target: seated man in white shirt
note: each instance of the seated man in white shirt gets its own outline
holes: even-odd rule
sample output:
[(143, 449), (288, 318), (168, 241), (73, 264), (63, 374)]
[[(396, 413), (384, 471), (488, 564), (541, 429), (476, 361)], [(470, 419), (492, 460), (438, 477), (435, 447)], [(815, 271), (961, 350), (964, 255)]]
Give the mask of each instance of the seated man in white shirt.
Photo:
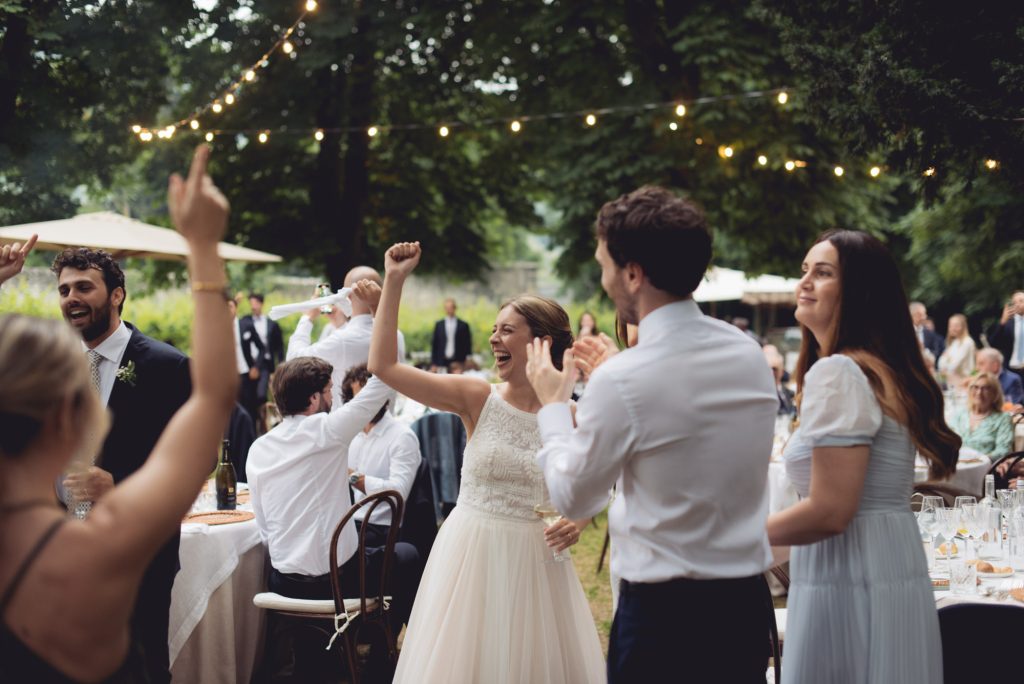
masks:
[[(331, 598), (328, 549), (333, 530), (350, 508), (348, 461), (348, 445), (366, 424), (385, 405), (391, 389), (373, 377), (356, 399), (332, 413), (332, 365), (318, 358), (304, 357), (287, 362), (278, 368), (273, 379), (273, 394), (283, 421), (251, 445), (246, 468), (252, 504), (262, 538), (267, 543), (272, 566), (267, 584), (271, 591), (294, 598), (321, 599)], [(408, 616), (415, 590), (414, 579), (420, 561), (414, 546), (400, 542), (395, 548), (392, 566), (391, 611), (394, 626), (399, 627)], [(342, 593), (349, 598), (359, 596), (358, 539), (354, 521), (350, 521), (340, 534), (337, 557)], [(384, 555), (382, 547), (366, 547), (367, 592), (374, 593)]]
[[(392, 417), (384, 405), (352, 441), (349, 448), (349, 480), (356, 504), (368, 495), (385, 490), (398, 490), (404, 501), (408, 499), (421, 459), (418, 437), (410, 428)], [(365, 536), (367, 546), (383, 546), (392, 521), (390, 509), (378, 506), (367, 521), (368, 508), (361, 509), (354, 515), (358, 531), (366, 527)], [(350, 369), (343, 380), (342, 396), (346, 404), (359, 394), (373, 376), (363, 364)]]

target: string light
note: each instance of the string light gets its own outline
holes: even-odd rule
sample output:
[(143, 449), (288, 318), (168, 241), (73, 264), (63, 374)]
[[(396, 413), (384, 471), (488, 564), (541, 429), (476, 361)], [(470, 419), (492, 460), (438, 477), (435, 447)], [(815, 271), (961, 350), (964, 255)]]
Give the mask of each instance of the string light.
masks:
[(794, 164), (796, 168), (804, 168), (807, 166), (807, 162), (802, 160), (794, 160)]
[(521, 123), (517, 120), (513, 120), (510, 124), (510, 129), (513, 133), (517, 133), (521, 131), (522, 127)]
[(586, 125), (591, 127), (596, 125), (597, 119), (594, 114), (586, 114), (585, 121)]
[(443, 138), (448, 137), (449, 133), (450, 132), (448, 127), (443, 125), (438, 129), (439, 136)]
[(718, 152), (719, 156), (725, 159), (731, 158), (735, 152), (731, 146), (722, 145), (718, 147)]
[(844, 168), (841, 166), (836, 165), (833, 170), (834, 174), (838, 177), (842, 177), (844, 173)]
[(318, 142), (322, 141), (324, 139), (325, 135), (323, 129), (317, 129), (314, 134), (314, 139)]
[[(374, 137), (378, 134), (379, 130), (378, 127), (374, 126), (370, 126), (367, 130), (367, 135), (370, 137)], [(446, 134), (441, 134), (444, 135)]]
[(305, 4), (305, 8), (307, 12), (311, 12), (317, 10), (318, 3), (314, 0), (308, 0)]
[(208, 142), (212, 142), (214, 139), (214, 133), (208, 131), (205, 135), (205, 140)]
[(767, 165), (768, 161), (768, 158), (764, 155), (759, 155), (757, 159), (759, 165), (763, 166)]
[(675, 108), (675, 114), (677, 117), (681, 117), (685, 116), (687, 110), (685, 104), (678, 104)]
[(795, 161), (789, 160), (787, 161), (786, 161), (784, 166), (785, 166), (786, 171), (792, 172), (796, 167)]
[(266, 143), (267, 142), (269, 138), (269, 134), (265, 131), (258, 134), (258, 141), (262, 144)]
[(218, 102), (214, 102), (211, 107), (212, 111), (217, 114), (221, 113), (222, 109), (222, 105)]
[(142, 142), (148, 142), (152, 140), (153, 134), (149, 131), (142, 131), (139, 135)]
[(229, 93), (225, 95), (224, 101), (226, 105), (232, 105), (235, 101), (235, 96), (231, 93)]
[(876, 166), (873, 166), (869, 171), (869, 173), (872, 178), (876, 178), (880, 175), (881, 171), (880, 167)]
[(985, 162), (985, 166), (990, 170), (996, 170), (999, 166), (999, 162), (994, 159), (987, 159)]
[(295, 50), (293, 45), (289, 40), (285, 40), (282, 45), (282, 51), (286, 54), (290, 54)]
[(933, 167), (928, 167), (923, 173), (924, 176), (928, 177), (932, 177), (936, 174), (936, 169)]
[(190, 123), (190, 128), (193, 130), (198, 130), (200, 126), (199, 122), (198, 121), (193, 119)]
[(250, 82), (254, 80), (256, 76), (255, 72), (252, 68), (246, 72), (244, 76), (245, 80)]
[(140, 125), (136, 124), (137, 125), (133, 125), (131, 129), (133, 133), (138, 134), (140, 133), (142, 129)]
[(669, 129), (673, 131), (677, 131), (678, 129), (678, 124), (674, 121), (669, 123)]
[(788, 93), (784, 91), (778, 93), (777, 100), (779, 104), (786, 104), (788, 100)]
[(695, 140), (695, 144), (698, 145), (703, 145), (704, 142), (702, 138), (701, 137), (697, 137)]

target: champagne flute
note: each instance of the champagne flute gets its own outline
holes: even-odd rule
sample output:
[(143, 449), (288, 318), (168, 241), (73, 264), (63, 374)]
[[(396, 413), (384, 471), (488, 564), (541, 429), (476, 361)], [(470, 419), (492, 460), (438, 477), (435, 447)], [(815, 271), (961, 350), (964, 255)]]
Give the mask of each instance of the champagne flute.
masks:
[[(550, 500), (547, 500), (542, 503), (535, 505), (534, 510), (537, 515), (544, 523), (546, 528), (549, 527), (563, 518)], [(545, 561), (546, 563), (555, 562), (561, 562), (570, 560), (571, 556), (568, 549), (564, 549), (560, 551), (552, 550), (552, 558)]]
[[(976, 497), (972, 496), (957, 496), (954, 503), (954, 509), (962, 509), (964, 506), (978, 503)], [(962, 525), (958, 530), (958, 533), (962, 536), (966, 536), (967, 532), (966, 527)]]
[(948, 564), (952, 557), (953, 538), (958, 529), (960, 520), (960, 511), (954, 508), (941, 508), (936, 510), (937, 518), (937, 527), (940, 534), (944, 537), (946, 548), (946, 558)]

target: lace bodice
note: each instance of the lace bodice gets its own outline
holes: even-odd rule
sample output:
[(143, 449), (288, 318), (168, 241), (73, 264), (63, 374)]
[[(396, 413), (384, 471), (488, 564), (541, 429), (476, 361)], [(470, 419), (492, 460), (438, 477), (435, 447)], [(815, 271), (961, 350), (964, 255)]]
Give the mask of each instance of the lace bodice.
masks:
[(547, 492), (542, 471), (534, 459), (542, 445), (536, 415), (515, 408), (505, 402), (494, 387), (485, 404), (474, 432), (465, 449), (458, 503), (501, 516), (537, 520), (533, 507), (547, 498)]

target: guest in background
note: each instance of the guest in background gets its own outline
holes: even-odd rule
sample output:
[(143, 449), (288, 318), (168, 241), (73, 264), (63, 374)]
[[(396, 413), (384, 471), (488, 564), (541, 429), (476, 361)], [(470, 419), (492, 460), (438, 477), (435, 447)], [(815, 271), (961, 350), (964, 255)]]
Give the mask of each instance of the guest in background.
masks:
[(931, 353), (936, 360), (941, 356), (945, 346), (943, 339), (936, 333), (926, 325), (928, 319), (926, 306), (922, 303), (917, 301), (909, 303), (909, 309), (914, 330), (918, 339)]
[(449, 298), (444, 301), (445, 318), (436, 322), (433, 334), (431, 350), (431, 363), (435, 370), (439, 368), (447, 368), (452, 361), (463, 363), (472, 350), (472, 342), (470, 328), (466, 322), (456, 317), (456, 304), (453, 298)]
[(783, 384), (784, 364), (784, 360), (781, 354), (774, 345), (767, 345), (761, 349), (773, 374), (776, 390), (779, 400), (778, 414), (783, 415), (794, 415), (796, 412), (796, 407), (794, 401), (794, 393), (787, 387)]
[(979, 350), (976, 355), (976, 366), (979, 372), (990, 373), (998, 378), (1005, 401), (1017, 405), (1024, 404), (1024, 383), (1018, 375), (1004, 368), (1004, 359), (1002, 353), (995, 348), (988, 347)]
[(596, 319), (590, 311), (584, 311), (580, 316), (578, 323), (578, 331), (577, 340), (587, 337), (598, 336), (601, 332), (597, 326)]
[(931, 352), (925, 347), (923, 342), (919, 338), (918, 343), (922, 355), (928, 367), (934, 375), (938, 372), (937, 365), (937, 361)]
[(260, 378), (260, 361), (264, 352), (263, 344), (253, 326), (251, 317), (237, 318), (237, 302), (233, 298), (228, 300), (228, 309), (233, 319), (235, 362), (239, 376), (239, 390), (238, 401), (254, 421), (262, 404), (257, 397), (257, 389)]
[(266, 403), (269, 389), (269, 380), (277, 365), (285, 360), (285, 351), (282, 332), (279, 324), (263, 314), (264, 294), (254, 292), (249, 294), (248, 298), (251, 311), (251, 315), (244, 317), (249, 319), (262, 344), (262, 353), (258, 361), (259, 375), (256, 385), (256, 400), (260, 406)]
[[(784, 664), (787, 682), (934, 682), (942, 680), (942, 647), (936, 610), (919, 530), (908, 504), (913, 489), (915, 450), (930, 463), (933, 477), (944, 478), (954, 471), (960, 440), (943, 422), (943, 396), (919, 350), (897, 265), (881, 242), (865, 232), (838, 230), (826, 232), (806, 255), (797, 289), (796, 317), (804, 333), (796, 373), (800, 419), (784, 450), (785, 469), (802, 500), (768, 517), (767, 531), (774, 547), (793, 547)], [(786, 559), (781, 548), (775, 561)]]
[(958, 412), (953, 418), (952, 427), (963, 440), (963, 447), (967, 447), (986, 455), (994, 461), (1009, 453), (1013, 446), (1013, 427), (1010, 415), (1001, 411), (1004, 399), (999, 381), (995, 375), (986, 372), (982, 372), (971, 378), (968, 387), (968, 407)]
[[(186, 402), (165, 416), (163, 409), (178, 398), (177, 371), (189, 372), (187, 359), (144, 337), (144, 354), (117, 376), (86, 361), (82, 346), (102, 337), (124, 297), (124, 286), (104, 281), (114, 270), (66, 265), (59, 274), (62, 305), (73, 326), (16, 315), (0, 317), (0, 523), (0, 678), (29, 682), (168, 681), (167, 620), (171, 581), (177, 568), (177, 537), (181, 521), (214, 466), (216, 450), (235, 399), (237, 381), (229, 315), (222, 295), (227, 281), (216, 247), (227, 226), (227, 202), (206, 175), (207, 147), (198, 147), (187, 182), (174, 174), (167, 193), (172, 222), (188, 244), (188, 265), (194, 303), (192, 381), (185, 383)], [(55, 504), (52, 485), (61, 471), (86, 471), (90, 481), (78, 483), (94, 504), (85, 520), (69, 520)], [(107, 433), (110, 422), (101, 394), (116, 382), (126, 399), (113, 414), (123, 441)], [(88, 467), (104, 448), (104, 475)], [(9, 264), (0, 259), (0, 281)], [(174, 555), (162, 562), (160, 557), (170, 547)], [(156, 436), (147, 432), (159, 421)], [(130, 342), (123, 359), (134, 352)]]
[(1024, 378), (1024, 291), (1016, 291), (1009, 302), (1004, 306), (1001, 317), (998, 323), (992, 325), (987, 332), (987, 337), (990, 344), (1002, 353), (1007, 368)]
[(948, 319), (946, 346), (938, 360), (938, 368), (940, 372), (945, 373), (947, 380), (947, 385), (951, 387), (960, 387), (965, 379), (974, 372), (976, 349), (975, 343), (969, 334), (966, 317), (962, 314), (954, 314)]
[(464, 373), (465, 368), (463, 363), (456, 361), (452, 361), (447, 368), (447, 374), (460, 375)]
[[(354, 504), (367, 496), (385, 490), (396, 490), (404, 500), (408, 499), (421, 459), (419, 442), (414, 431), (388, 414), (386, 404), (353, 439), (349, 447), (349, 482), (353, 490)], [(384, 546), (389, 526), (393, 523), (389, 508), (380, 505), (367, 522), (367, 508), (360, 509), (354, 517), (358, 531), (366, 527), (366, 544), (372, 546)], [(372, 376), (363, 364), (349, 370), (343, 382), (342, 395), (347, 403), (357, 396)]]
[(346, 324), (348, 319), (340, 306), (331, 306), (331, 312), (326, 315), (328, 319), (321, 331), (318, 341), (322, 341), (334, 332), (343, 328)]

